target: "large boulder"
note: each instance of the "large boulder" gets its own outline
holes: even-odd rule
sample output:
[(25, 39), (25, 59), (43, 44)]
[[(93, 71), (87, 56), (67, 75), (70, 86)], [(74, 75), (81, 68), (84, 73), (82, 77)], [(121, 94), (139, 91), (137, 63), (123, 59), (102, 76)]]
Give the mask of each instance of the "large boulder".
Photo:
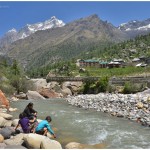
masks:
[(46, 99), (36, 91), (28, 91), (27, 93), (27, 97), (28, 99), (37, 100), (41, 100)]
[[(40, 149), (41, 148), (41, 144), (43, 141), (43, 144), (42, 145), (46, 147), (52, 147), (50, 148), (60, 147), (60, 145), (56, 142), (49, 142), (52, 140), (47, 137), (42, 135), (30, 133), (31, 134), (26, 134), (23, 139), (24, 139), (24, 142), (27, 148), (36, 149)], [(46, 146), (44, 141), (47, 141), (47, 146)]]
[(4, 127), (6, 122), (6, 121), (7, 120), (2, 117), (0, 117), (0, 127)]
[(57, 141), (55, 140), (51, 140), (48, 138), (47, 138), (41, 142), (41, 149), (62, 149), (62, 148), (61, 144)]
[(9, 102), (2, 91), (0, 89), (0, 105), (5, 107), (8, 108), (9, 106)]
[(55, 98), (59, 97), (59, 94), (49, 89), (44, 89), (44, 88), (39, 92), (43, 97), (48, 98)]
[(70, 89), (65, 87), (63, 87), (62, 92), (63, 96), (65, 97), (69, 95), (72, 95), (72, 93)]
[(25, 141), (23, 141), (24, 134), (22, 133), (19, 134), (10, 139), (4, 140), (4, 143), (7, 145), (23, 145), (21, 144)]
[(11, 136), (12, 135), (16, 132), (15, 131), (13, 127), (6, 127), (1, 129), (0, 128), (0, 133), (4, 138), (5, 139), (9, 139)]
[(14, 117), (12, 115), (5, 113), (0, 113), (0, 117), (2, 117), (8, 120), (10, 120)]
[(55, 91), (55, 92), (60, 94), (61, 93), (62, 93), (61, 85), (57, 82), (50, 82), (47, 84), (47, 88), (50, 90)]
[(38, 78), (40, 79), (31, 79), (32, 82), (34, 87), (33, 86), (33, 90), (38, 91), (39, 91), (43, 88), (46, 88), (47, 84), (46, 79)]
[(13, 127), (17, 126), (19, 119), (14, 119), (12, 123), (12, 126), (15, 126)]
[(13, 125), (12, 124), (12, 120), (6, 120), (4, 124), (4, 127), (9, 126)]
[[(64, 93), (68, 95), (72, 95), (72, 92), (74, 94), (78, 93), (80, 90), (83, 84), (83, 82), (79, 81), (78, 82), (63, 82), (63, 84), (62, 84), (62, 89), (63, 89), (63, 91), (66, 91)], [(68, 90), (68, 89), (70, 89)], [(69, 91), (69, 90), (71, 90)]]

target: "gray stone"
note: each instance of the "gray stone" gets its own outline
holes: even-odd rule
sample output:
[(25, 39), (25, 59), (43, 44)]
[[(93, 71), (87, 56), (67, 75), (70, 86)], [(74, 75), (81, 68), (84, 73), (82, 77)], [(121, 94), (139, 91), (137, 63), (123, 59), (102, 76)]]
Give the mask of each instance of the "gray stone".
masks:
[(27, 149), (27, 148), (21, 145), (8, 145), (3, 149)]
[(35, 91), (28, 91), (27, 93), (27, 97), (28, 99), (37, 100), (44, 100), (45, 98), (37, 92)]
[(14, 117), (12, 115), (5, 113), (0, 113), (0, 117), (3, 117), (5, 119), (10, 120)]
[(15, 130), (11, 127), (6, 127), (1, 129), (0, 128), (0, 133), (4, 138), (5, 139), (6, 139), (10, 138), (13, 133), (15, 133)]

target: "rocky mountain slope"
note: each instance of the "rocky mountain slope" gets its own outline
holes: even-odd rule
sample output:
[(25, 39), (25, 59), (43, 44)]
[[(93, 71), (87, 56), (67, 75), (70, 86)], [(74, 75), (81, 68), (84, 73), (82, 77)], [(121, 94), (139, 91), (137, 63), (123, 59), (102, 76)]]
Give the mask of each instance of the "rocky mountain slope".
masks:
[(105, 21), (103, 21), (96, 15), (91, 15), (91, 16), (74, 21), (60, 28), (56, 28), (38, 31), (23, 39), (18, 40), (12, 43), (5, 51), (7, 51), (7, 55), (13, 58), (19, 60), (26, 68), (30, 63), (30, 66), (40, 66), (56, 62), (60, 60), (67, 60), (72, 58), (76, 56), (82, 52), (90, 51), (95, 45), (112, 42), (119, 42), (124, 40), (128, 38), (127, 34), (123, 32), (109, 23)]
[(118, 28), (119, 29), (124, 32), (125, 32), (132, 38), (133, 38), (138, 35), (142, 35), (150, 33), (150, 18), (142, 21), (134, 20), (133, 20), (126, 23), (121, 24)]
[(53, 28), (61, 27), (65, 25), (65, 23), (61, 20), (57, 19), (54, 15), (52, 18), (51, 16), (51, 19), (44, 21), (46, 22), (41, 22), (33, 24), (28, 24), (22, 28), (18, 31), (15, 29), (14, 28), (10, 30), (1, 38), (0, 39), (0, 48), (5, 50), (10, 44), (20, 39), (23, 39), (29, 36), (37, 31), (41, 30), (45, 30)]

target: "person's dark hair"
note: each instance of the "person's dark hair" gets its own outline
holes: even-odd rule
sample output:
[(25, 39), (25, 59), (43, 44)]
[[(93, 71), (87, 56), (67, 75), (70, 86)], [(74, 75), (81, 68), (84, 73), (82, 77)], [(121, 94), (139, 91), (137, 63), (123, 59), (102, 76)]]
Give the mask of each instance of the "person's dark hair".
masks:
[(33, 106), (33, 103), (31, 102), (26, 106), (28, 107)]
[(44, 119), (47, 120), (49, 122), (53, 121), (52, 120), (50, 116), (48, 116)]
[(24, 118), (24, 114), (22, 113), (19, 114), (19, 119), (23, 119)]

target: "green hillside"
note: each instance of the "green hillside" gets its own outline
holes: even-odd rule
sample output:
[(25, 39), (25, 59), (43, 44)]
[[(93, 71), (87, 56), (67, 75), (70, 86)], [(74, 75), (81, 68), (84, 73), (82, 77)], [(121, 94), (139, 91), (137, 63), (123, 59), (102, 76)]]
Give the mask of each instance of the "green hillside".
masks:
[[(67, 61), (59, 61), (56, 63), (47, 63), (45, 66), (37, 68), (35, 67), (30, 70), (28, 70), (28, 72), (31, 76), (35, 76), (35, 77), (39, 76), (43, 76), (45, 77), (48, 73), (50, 71), (55, 72), (59, 75), (70, 75), (75, 76), (80, 74), (82, 76), (109, 76), (107, 77), (121, 75), (119, 76), (130, 75), (138, 75), (144, 73), (150, 74), (150, 70), (149, 67), (143, 68), (136, 68), (131, 66), (123, 68), (107, 69), (108, 68), (103, 69), (99, 68), (86, 68), (86, 72), (84, 73), (79, 73), (79, 67), (74, 66), (77, 59), (92, 59), (92, 58), (110, 61), (114, 58), (121, 58), (123, 59), (130, 64), (133, 58), (143, 57), (148, 58), (150, 57), (150, 34), (142, 36), (139, 36), (134, 39), (129, 40), (121, 43), (115, 44), (110, 43), (100, 44), (100, 43), (94, 46), (92, 46), (89, 44), (85, 45), (90, 51), (82, 53), (76, 57), (74, 53), (80, 49), (77, 48), (75, 52), (70, 51), (71, 55), (72, 55), (72, 59)], [(61, 74), (59, 71), (55, 71), (55, 70), (59, 70), (65, 64), (67, 65), (69, 69), (65, 72)], [(39, 61), (43, 61), (41, 60), (39, 59)]]

